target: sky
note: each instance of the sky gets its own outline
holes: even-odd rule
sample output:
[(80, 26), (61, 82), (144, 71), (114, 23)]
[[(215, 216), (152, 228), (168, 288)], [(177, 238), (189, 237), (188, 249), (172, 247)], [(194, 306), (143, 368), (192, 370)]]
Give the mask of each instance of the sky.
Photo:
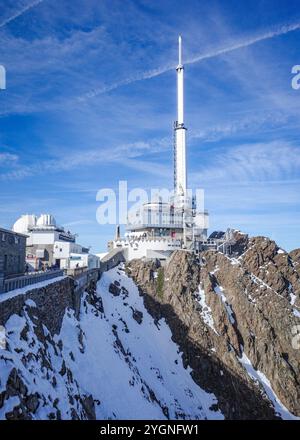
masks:
[(119, 180), (127, 180), (129, 188), (172, 188), (173, 122), (176, 118), (176, 70), (178, 33), (183, 37), (183, 61), (185, 65), (185, 116), (188, 144), (188, 183), (190, 188), (203, 188), (205, 192), (205, 206), (210, 212), (210, 231), (237, 228), (251, 235), (266, 235), (288, 250), (300, 247), (300, 145), (300, 91), (292, 88), (292, 67), (300, 63), (300, 15), (299, 0), (246, 0), (239, 2), (228, 0), (151, 0), (0, 0), (0, 64), (6, 68), (6, 90), (0, 90), (0, 226), (10, 228), (22, 213), (53, 213), (58, 223), (78, 234), (78, 242), (97, 252), (105, 252), (107, 240), (113, 238), (115, 226), (97, 224), (96, 215), (100, 202), (96, 200), (97, 190), (104, 188), (117, 189)]

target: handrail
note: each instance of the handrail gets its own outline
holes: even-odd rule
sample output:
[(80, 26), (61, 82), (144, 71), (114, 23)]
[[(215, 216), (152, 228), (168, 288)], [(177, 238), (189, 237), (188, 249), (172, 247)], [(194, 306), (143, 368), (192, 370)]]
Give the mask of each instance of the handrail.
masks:
[(62, 276), (64, 275), (63, 270), (49, 270), (49, 271), (22, 276), (17, 277), (4, 280), (4, 293), (31, 285), (44, 281)]

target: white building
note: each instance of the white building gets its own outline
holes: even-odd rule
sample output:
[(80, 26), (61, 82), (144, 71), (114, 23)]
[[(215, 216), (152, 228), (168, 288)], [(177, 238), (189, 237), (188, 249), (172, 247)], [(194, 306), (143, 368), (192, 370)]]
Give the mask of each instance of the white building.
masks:
[(115, 239), (108, 243), (108, 249), (119, 248), (124, 250), (125, 257), (129, 260), (142, 257), (165, 259), (176, 249), (199, 249), (206, 240), (209, 220), (208, 212), (197, 209), (195, 200), (189, 197), (187, 187), (186, 142), (186, 128), (184, 122), (184, 67), (182, 63), (182, 41), (179, 35), (179, 61), (176, 69), (177, 75), (177, 120), (174, 124), (174, 195), (164, 202), (162, 200), (152, 201), (141, 206), (128, 222), (126, 235), (122, 239), (118, 230)]
[(43, 214), (38, 217), (35, 215), (22, 215), (15, 223), (13, 227), (13, 231), (25, 234), (28, 236), (26, 244), (26, 260), (33, 270), (39, 269), (43, 267), (52, 267), (54, 266), (62, 268), (85, 267), (89, 268), (100, 267), (100, 261), (98, 257), (89, 253), (89, 249), (76, 243), (76, 235), (62, 227), (57, 225), (54, 217), (49, 214)]

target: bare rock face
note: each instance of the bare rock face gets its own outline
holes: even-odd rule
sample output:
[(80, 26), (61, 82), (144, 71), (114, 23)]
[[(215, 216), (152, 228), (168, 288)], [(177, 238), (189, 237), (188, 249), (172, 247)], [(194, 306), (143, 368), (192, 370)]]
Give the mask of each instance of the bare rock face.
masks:
[(115, 283), (111, 283), (109, 287), (109, 291), (112, 295), (117, 296), (119, 296), (121, 291), (120, 287), (118, 287), (118, 286), (115, 281)]
[(242, 234), (238, 237), (239, 245), (234, 248), (234, 258), (215, 251), (204, 251), (198, 260), (186, 251), (176, 251), (164, 268), (158, 262), (131, 261), (126, 270), (139, 286), (146, 306), (152, 315), (158, 319), (164, 317), (172, 330), (173, 338), (182, 351), (185, 364), (191, 366), (194, 380), (202, 387), (216, 395), (222, 412), (228, 419), (272, 419), (283, 415), (278, 409), (274, 395), (292, 415), (300, 416), (300, 350), (293, 343), (294, 329), (299, 326), (300, 292), (300, 249), (289, 254), (278, 248), (275, 242), (263, 237), (250, 238)]
[(295, 249), (289, 253), (289, 257), (291, 258), (293, 266), (296, 271), (299, 275), (300, 277), (300, 249)]

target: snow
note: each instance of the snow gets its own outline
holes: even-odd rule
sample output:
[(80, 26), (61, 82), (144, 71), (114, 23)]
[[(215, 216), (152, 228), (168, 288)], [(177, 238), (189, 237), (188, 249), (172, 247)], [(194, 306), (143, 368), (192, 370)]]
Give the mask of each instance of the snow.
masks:
[(31, 299), (27, 299), (25, 302), (26, 305), (30, 307), (36, 307), (36, 303), (32, 300)]
[(227, 301), (227, 299), (224, 293), (224, 290), (222, 286), (216, 285), (214, 288), (215, 293), (221, 297), (222, 301), (225, 306), (228, 317), (231, 324), (235, 324), (235, 320), (233, 315), (233, 311), (231, 306)]
[(26, 286), (22, 288), (13, 290), (2, 294), (0, 294), (0, 303), (19, 295), (23, 295), (27, 293), (28, 291), (36, 289), (39, 289), (55, 282), (58, 282), (65, 278), (65, 276), (60, 276), (55, 278), (54, 278), (37, 283)]
[(294, 316), (298, 318), (300, 318), (300, 311), (294, 306), (296, 301), (297, 297), (294, 293), (291, 283), (289, 283), (289, 287), (288, 287), (290, 298), (290, 303), (292, 307), (292, 311)]
[(255, 275), (252, 272), (250, 275), (251, 279), (255, 284), (259, 285), (260, 289), (265, 288), (270, 290), (278, 296), (281, 296), (277, 291), (272, 288), (267, 284), (260, 278)]
[[(130, 278), (116, 268), (104, 273), (98, 285), (98, 291), (102, 298), (106, 317), (109, 321), (103, 320), (93, 323), (88, 317), (85, 329), (87, 341), (89, 332), (99, 334), (104, 334), (106, 339), (101, 338), (102, 349), (96, 351), (94, 346), (95, 361), (101, 374), (94, 378), (92, 385), (88, 383), (89, 375), (85, 374), (81, 379), (86, 381), (85, 386), (97, 389), (95, 381), (99, 382), (99, 387), (106, 398), (103, 402), (105, 412), (97, 416), (107, 416), (114, 412), (121, 418), (164, 418), (161, 408), (147, 399), (140, 391), (143, 382), (151, 388), (162, 405), (168, 407), (172, 419), (176, 417), (176, 413), (183, 413), (188, 414), (187, 418), (224, 418), (219, 412), (210, 411), (209, 407), (217, 400), (212, 394), (207, 393), (195, 384), (190, 375), (190, 369), (184, 369), (178, 346), (171, 339), (171, 331), (163, 319), (156, 326), (152, 317), (147, 313), (137, 287)], [(119, 337), (126, 353), (130, 353), (128, 362), (124, 364), (124, 354), (114, 348), (113, 342), (115, 338), (111, 329), (116, 324)], [(113, 296), (108, 292), (109, 284), (117, 279), (130, 295)], [(142, 323), (138, 324), (132, 317), (132, 309), (138, 310), (143, 313)], [(133, 386), (128, 385), (130, 381), (135, 382)], [(120, 319), (126, 322), (126, 327)]]
[[(27, 388), (29, 393), (33, 393), (37, 392), (43, 395), (45, 400), (45, 404), (39, 408), (37, 412), (33, 417), (39, 419), (47, 418), (46, 415), (53, 410), (53, 403), (57, 397), (62, 404), (60, 408), (62, 414), (62, 418), (70, 418), (67, 408), (68, 396), (67, 389), (65, 385), (64, 379), (58, 372), (58, 367), (62, 360), (59, 356), (55, 356), (53, 348), (50, 344), (47, 348), (49, 353), (45, 356), (48, 362), (53, 361), (51, 369), (46, 368), (42, 363), (39, 357), (40, 352), (44, 349), (34, 332), (34, 325), (30, 319), (25, 308), (23, 316), (12, 315), (6, 324), (7, 341), (11, 351), (5, 350), (0, 353), (0, 366), (2, 385), (4, 387), (6, 383), (9, 372), (15, 367)], [(5, 414), (19, 403), (19, 398), (11, 396), (0, 410), (0, 419), (5, 419)], [(20, 338), (20, 333), (27, 324), (29, 327), (27, 334), (28, 342)], [(58, 384), (55, 388), (48, 383), (54, 376)], [(22, 358), (29, 355), (27, 362), (23, 361)]]
[(297, 298), (297, 297), (294, 293), (293, 288), (291, 283), (289, 283), (288, 290), (290, 297), (290, 302), (291, 306), (294, 306), (295, 302)]
[(218, 334), (214, 326), (214, 322), (211, 308), (207, 305), (205, 296), (205, 292), (199, 285), (198, 291), (197, 300), (200, 305), (202, 310), (201, 310), (200, 314), (202, 318), (206, 325), (207, 325), (217, 334)]
[(300, 420), (300, 417), (297, 417), (290, 413), (286, 407), (282, 403), (274, 392), (271, 386), (270, 382), (264, 374), (258, 370), (255, 370), (250, 360), (246, 355), (244, 351), (241, 358), (238, 358), (250, 377), (259, 385), (261, 385), (264, 391), (273, 405), (276, 412), (282, 419), (287, 420)]
[[(46, 340), (42, 343), (34, 332), (35, 326), (30, 317), (33, 311), (25, 308), (22, 316), (12, 315), (6, 324), (7, 339), (9, 350), (0, 350), (0, 391), (5, 385), (10, 371), (15, 367), (30, 394), (37, 392), (43, 397), (33, 419), (48, 419), (51, 412), (58, 408), (63, 419), (71, 419), (71, 409), (83, 415), (80, 400), (74, 398), (70, 403), (70, 396), (93, 394), (97, 419), (167, 419), (167, 408), (170, 419), (224, 419), (222, 412), (210, 410), (211, 405), (217, 403), (216, 397), (200, 388), (192, 379), (190, 368), (185, 369), (182, 362), (182, 355), (178, 347), (172, 340), (172, 333), (163, 318), (156, 324), (145, 308), (137, 287), (121, 268), (117, 267), (103, 274), (97, 286), (97, 294), (103, 300), (104, 314), (86, 301), (88, 294), (84, 295), (81, 306), (80, 321), (76, 320), (73, 309), (67, 309), (63, 320), (60, 334), (52, 337), (44, 326), (42, 326)], [(19, 403), (19, 398), (13, 397), (6, 401), (0, 412), (0, 419), (5, 419), (5, 414)], [(109, 291), (109, 285), (116, 280), (124, 287), (119, 296), (113, 296)], [(141, 325), (133, 317), (133, 309), (143, 313)], [(72, 374), (72, 381), (67, 373), (61, 373), (63, 363)], [(19, 336), (25, 326), (27, 329), (27, 340)], [(33, 301), (27, 304), (33, 307)], [(61, 347), (59, 341), (63, 342)]]
[(295, 308), (294, 307), (293, 312), (294, 316), (298, 318), (300, 318), (300, 311)]
[(213, 275), (220, 270), (219, 266), (217, 264), (214, 270), (209, 273), (212, 275)]
[(278, 249), (277, 254), (285, 254), (285, 251), (281, 249)]

